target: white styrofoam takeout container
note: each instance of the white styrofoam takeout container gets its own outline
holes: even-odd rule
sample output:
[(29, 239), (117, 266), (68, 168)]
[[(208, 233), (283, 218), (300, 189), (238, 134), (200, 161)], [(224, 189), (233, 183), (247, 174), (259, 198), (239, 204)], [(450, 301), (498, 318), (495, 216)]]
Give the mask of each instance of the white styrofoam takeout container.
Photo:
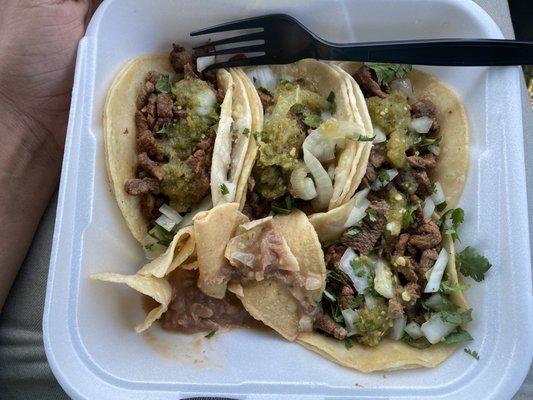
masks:
[(108, 86), (126, 61), (141, 54), (169, 50), (171, 43), (194, 44), (188, 33), (193, 30), (229, 20), (279, 11), (290, 13), (322, 37), (335, 41), (363, 41), (438, 37), (501, 38), (502, 33), (486, 13), (473, 2), (456, 0), (386, 0), (338, 1), (272, 0), (266, 1), (108, 0), (99, 8), (80, 44), (60, 190), (43, 325), (46, 351), (52, 370), (67, 393), (75, 399), (176, 399), (210, 394), (242, 399), (377, 398), (502, 399), (512, 397), (526, 375), (532, 356), (532, 302), (519, 77), (519, 68), (424, 68), (457, 90), (467, 110), (471, 131), (471, 165), (467, 185), (460, 204), (467, 212), (460, 246), (473, 245), (485, 254), (494, 265), (483, 284), (473, 284), (467, 296), (474, 310), (470, 330), (476, 341), (467, 346), (480, 352), (479, 362), (459, 350), (438, 368), (383, 373), (361, 374), (332, 363), (298, 345), (271, 334), (242, 330), (220, 332), (208, 341), (200, 335), (192, 337), (163, 332), (156, 326), (141, 336), (132, 327), (144, 317), (138, 296), (126, 286), (90, 281), (88, 274), (105, 271), (134, 273), (144, 261), (142, 251), (128, 231), (109, 188), (105, 169), (102, 130), (102, 109)]

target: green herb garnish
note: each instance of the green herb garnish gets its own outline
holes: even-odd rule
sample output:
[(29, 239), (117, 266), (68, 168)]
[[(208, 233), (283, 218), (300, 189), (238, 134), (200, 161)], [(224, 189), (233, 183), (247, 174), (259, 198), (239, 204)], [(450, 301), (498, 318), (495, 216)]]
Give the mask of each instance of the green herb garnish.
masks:
[(355, 226), (348, 228), (343, 234), (343, 236), (348, 237), (354, 237), (361, 232), (361, 228), (356, 226)]
[(419, 349), (425, 349), (431, 347), (431, 343), (424, 337), (422, 337), (418, 339), (414, 339), (406, 333), (403, 334), (402, 340), (407, 344), (412, 347)]
[(156, 91), (162, 93), (170, 93), (171, 91), (170, 75), (161, 75), (158, 79), (155, 86)]
[(465, 347), (464, 352), (468, 354), (477, 360), (479, 360), (479, 355), (477, 351), (466, 348)]
[(399, 64), (377, 63), (368, 62), (363, 64), (375, 71), (379, 83), (381, 84), (390, 85), (391, 81), (397, 78), (402, 78), (406, 76), (412, 69), (412, 65), (406, 64)]
[(228, 193), (229, 195), (229, 190), (225, 184), (221, 184), (220, 187), (220, 191), (223, 196), (227, 195)]
[(245, 136), (249, 136), (250, 131), (249, 128), (245, 128), (242, 132), (243, 135)]
[(216, 334), (217, 330), (218, 329), (213, 329), (215, 330), (212, 330), (205, 335), (204, 337), (208, 339), (212, 337)]
[(435, 208), (437, 212), (441, 212), (445, 210), (447, 206), (447, 203), (445, 202), (443, 202), (438, 205), (437, 204)]
[(355, 275), (358, 277), (362, 277), (365, 275), (366, 271), (364, 265), (362, 261), (356, 258), (355, 258), (350, 261), (350, 265), (354, 271)]
[(458, 327), (455, 331), (451, 333), (444, 338), (444, 343), (449, 344), (459, 343), (464, 342), (472, 341), (473, 337), (466, 331)]
[(329, 104), (331, 113), (334, 114), (336, 111), (336, 109), (335, 94), (332, 90), (327, 97), (327, 99), (326, 99)]
[(372, 210), (369, 210), (367, 214), (368, 214), (369, 220), (372, 222), (376, 222), (378, 218), (378, 215), (376, 210), (374, 209), (370, 209)]
[(459, 312), (454, 312), (442, 311), (440, 314), (442, 321), (447, 322), (453, 324), (459, 325), (472, 321), (471, 312), (472, 314), (472, 309), (471, 309), (466, 310), (466, 311), (458, 313)]
[(348, 351), (350, 349), (354, 346), (354, 342), (352, 338), (346, 338), (344, 341), (345, 347)]
[(282, 201), (272, 204), (271, 209), (273, 211), (282, 214), (291, 214), (294, 203), (293, 205), (293, 200), (291, 196), (290, 195), (286, 195)]
[(165, 123), (162, 128), (158, 131), (156, 133), (160, 134), (165, 138), (169, 138), (174, 132), (176, 125), (177, 124), (169, 123)]
[(413, 224), (414, 220), (413, 213), (420, 207), (416, 204), (414, 205), (408, 205), (406, 209), (402, 219), (402, 225), (403, 229), (407, 229), (408, 228)]
[(458, 270), (465, 276), (472, 277), (475, 281), (479, 282), (483, 280), (486, 272), (490, 269), (492, 265), (490, 263), (487, 258), (478, 253), (474, 248), (468, 246), (462, 251), (456, 255), (456, 261)]
[(445, 280), (447, 281), (442, 281), (439, 290), (441, 292), (447, 294), (464, 291), (470, 287), (470, 285), (466, 284), (458, 283), (454, 283), (449, 280)]
[(464, 220), (464, 210), (460, 208), (451, 209), (442, 215), (438, 222), (441, 232), (445, 234), (450, 234), (454, 241), (459, 240), (459, 237), (457, 231), (459, 226)]
[(264, 133), (263, 131), (256, 131), (252, 133), (254, 134), (253, 135), (256, 141), (258, 142), (262, 141), (262, 140)]
[(360, 294), (358, 294), (358, 295), (348, 302), (349, 307), (354, 310), (358, 308), (362, 303), (364, 299), (364, 296)]
[(359, 133), (356, 140), (362, 142), (369, 142), (374, 140), (375, 139), (375, 135), (373, 136), (368, 136), (360, 134)]

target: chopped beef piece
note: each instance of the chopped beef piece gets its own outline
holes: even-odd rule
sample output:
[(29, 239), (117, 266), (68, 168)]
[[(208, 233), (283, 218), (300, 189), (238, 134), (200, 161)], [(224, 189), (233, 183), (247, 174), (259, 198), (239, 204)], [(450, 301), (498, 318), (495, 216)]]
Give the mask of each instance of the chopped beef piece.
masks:
[(173, 101), (172, 97), (168, 94), (164, 93), (158, 93), (156, 102), (157, 106), (157, 116), (161, 118), (166, 118), (171, 119), (173, 116)]
[(225, 92), (221, 89), (220, 88), (216, 90), (216, 95), (218, 103), (220, 103), (220, 104), (224, 101), (225, 97)]
[(411, 304), (415, 304), (420, 297), (421, 286), (415, 282), (411, 282), (407, 284), (403, 288), (402, 292), (406, 292), (407, 294), (407, 298), (410, 299), (405, 301)]
[(266, 109), (274, 104), (274, 100), (272, 95), (262, 90), (257, 90), (257, 92), (258, 94), (264, 110), (266, 110)]
[(361, 232), (352, 237), (348, 237), (344, 236), (341, 240), (341, 243), (352, 248), (355, 251), (361, 254), (367, 254), (371, 252), (380, 238), (386, 226), (386, 219), (383, 212), (382, 205), (386, 204), (383, 200), (379, 202), (372, 202), (371, 207), (377, 211), (377, 218), (375, 222), (370, 221), (369, 217), (364, 218), (361, 227)]
[(421, 169), (430, 169), (435, 167), (436, 165), (436, 157), (433, 153), (429, 153), (422, 156), (408, 156), (407, 159), (408, 163), (414, 168)]
[(159, 181), (163, 181), (163, 172), (160, 167), (158, 163), (154, 161), (149, 158), (146, 152), (138, 154), (138, 162), (141, 167), (151, 176), (155, 178)]
[(210, 70), (206, 70), (202, 71), (202, 76), (203, 80), (207, 81), (212, 87), (216, 88), (217, 84), (218, 84), (217, 79), (217, 75), (216, 70), (212, 69)]
[(388, 307), (388, 314), (389, 314), (391, 318), (397, 318), (402, 317), (404, 313), (402, 304), (401, 303), (397, 298), (394, 297), (389, 300)]
[(145, 117), (149, 127), (152, 128), (154, 125), (157, 118), (157, 107), (156, 102), (157, 96), (154, 94), (150, 95), (150, 96), (146, 105), (141, 111), (145, 114)]
[(319, 330), (332, 336), (338, 340), (344, 340), (347, 335), (346, 329), (335, 323), (331, 317), (327, 314), (321, 312), (315, 319), (313, 324), (313, 328)]
[(433, 132), (437, 132), (440, 128), (438, 120), (437, 110), (435, 106), (431, 101), (426, 99), (423, 99), (418, 101), (411, 105), (411, 114), (412, 118), (419, 118), (425, 116), (429, 117), (433, 120), (433, 124), (430, 131)]
[(150, 130), (150, 128), (146, 119), (146, 118), (141, 111), (137, 110), (135, 113), (135, 121), (137, 132), (141, 132), (146, 130)]
[(160, 161), (163, 159), (163, 156), (161, 148), (158, 144), (153, 134), (150, 130), (145, 130), (138, 133), (137, 138), (137, 149), (139, 153), (145, 152), (153, 159)]
[(433, 193), (431, 182), (425, 170), (413, 170), (413, 175), (417, 181), (418, 185), (416, 193), (421, 199), (425, 199)]
[(397, 256), (403, 256), (405, 253), (407, 244), (409, 240), (410, 236), (408, 233), (403, 233), (399, 235), (399, 236), (395, 246), (395, 251), (394, 255)]
[(215, 137), (214, 133), (206, 139), (196, 144), (192, 154), (183, 162), (191, 168), (195, 176), (195, 184), (197, 188), (194, 193), (192, 200), (193, 204), (200, 201), (208, 194), (210, 187), (210, 170)]
[(440, 244), (442, 239), (441, 235), (440, 230), (436, 223), (430, 219), (426, 219), (421, 225), (418, 230), (417, 234), (413, 234), (409, 239), (409, 244), (417, 248), (422, 250), (429, 249), (433, 248)]
[(328, 247), (326, 251), (324, 256), (326, 265), (329, 269), (336, 270), (340, 270), (338, 266), (341, 259), (343, 255), (346, 250), (346, 246), (341, 244), (335, 244)]
[(425, 275), (428, 270), (432, 267), (438, 257), (439, 252), (434, 248), (423, 250), (418, 269), (419, 278), (421, 281), (425, 281)]
[(377, 178), (377, 173), (379, 169), (386, 161), (386, 148), (385, 143), (380, 143), (372, 146), (371, 152), (370, 154), (364, 179), (366, 185), (370, 186)]
[(414, 283), (418, 282), (418, 276), (416, 272), (418, 268), (418, 264), (412, 257), (406, 256), (401, 258), (406, 261), (394, 266), (397, 271), (403, 275), (408, 282)]
[(421, 302), (416, 302), (414, 305), (406, 307), (405, 310), (406, 315), (407, 315), (409, 320), (417, 323), (420, 325), (427, 321), (426, 320), (424, 316), (425, 311), (422, 307), (420, 303)]
[(339, 303), (341, 310), (344, 310), (350, 308), (350, 302), (355, 298), (354, 291), (349, 284), (344, 284), (340, 290)]
[(183, 119), (187, 118), (188, 114), (187, 110), (174, 106), (173, 109), (173, 114), (174, 118), (179, 119)]
[(156, 179), (152, 178), (146, 178), (140, 179), (134, 178), (136, 179), (128, 179), (125, 183), (125, 190), (128, 194), (133, 195), (137, 195), (149, 193), (153, 193), (157, 194), (160, 190), (159, 183)]
[(140, 203), (141, 211), (146, 220), (151, 224), (154, 221), (153, 212), (155, 208), (155, 197), (150, 193), (145, 193), (140, 196)]
[(137, 110), (139, 110), (143, 108), (147, 102), (150, 94), (152, 94), (155, 90), (155, 86), (152, 82), (148, 81), (146, 81), (141, 88), (136, 100), (136, 106)]
[(155, 86), (157, 83), (162, 74), (160, 72), (154, 71), (149, 71), (145, 77), (145, 82), (149, 82), (153, 84), (155, 90)]
[(170, 61), (173, 68), (177, 73), (183, 73), (186, 65), (192, 66), (195, 61), (194, 56), (192, 52), (188, 51), (183, 47), (177, 44), (173, 44), (173, 49), (170, 54)]
[(194, 67), (193, 64), (185, 64), (184, 69), (184, 79), (194, 79), (198, 78), (198, 76)]
[(260, 219), (266, 217), (270, 213), (271, 209), (271, 202), (260, 196), (254, 192), (249, 192), (248, 194), (246, 203), (243, 209), (243, 213), (252, 220)]
[(360, 86), (366, 98), (367, 97), (377, 96), (383, 98), (387, 97), (387, 93), (383, 90), (386, 89), (380, 85), (377, 80), (376, 74), (372, 69), (364, 65), (358, 69), (353, 76), (356, 81)]

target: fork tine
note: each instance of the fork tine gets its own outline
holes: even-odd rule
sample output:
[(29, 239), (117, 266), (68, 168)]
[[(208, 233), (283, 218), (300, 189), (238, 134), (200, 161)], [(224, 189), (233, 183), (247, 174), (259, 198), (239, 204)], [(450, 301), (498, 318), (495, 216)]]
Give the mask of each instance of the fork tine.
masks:
[(199, 57), (218, 55), (231, 54), (235, 54), (255, 52), (265, 52), (265, 46), (262, 44), (256, 45), (237, 47), (225, 49), (211, 51), (204, 53), (200, 54)]
[(209, 42), (198, 46), (192, 48), (195, 50), (206, 48), (219, 45), (250, 41), (264, 39), (264, 32), (256, 32), (254, 33), (241, 35)]
[(262, 22), (271, 16), (266, 14), (266, 16), (262, 16), (243, 19), (231, 22), (224, 23), (207, 28), (191, 32), (189, 36), (197, 36), (206, 34), (236, 30), (258, 28), (262, 28)]
[(269, 62), (267, 56), (263, 55), (259, 56), (241, 59), (231, 60), (223, 62), (213, 64), (207, 67), (206, 70), (216, 69), (223, 68), (228, 68), (245, 66), (258, 65), (265, 64)]

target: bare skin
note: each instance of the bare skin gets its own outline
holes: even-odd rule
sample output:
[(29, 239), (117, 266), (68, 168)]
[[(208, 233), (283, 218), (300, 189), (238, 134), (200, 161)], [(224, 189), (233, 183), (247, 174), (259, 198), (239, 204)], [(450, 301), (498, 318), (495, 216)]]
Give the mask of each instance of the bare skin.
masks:
[(0, 222), (0, 312), (16, 275), (23, 261), (41, 217), (58, 183), (61, 165), (78, 42), (85, 32), (86, 22), (99, 1), (81, 0), (0, 0)]

